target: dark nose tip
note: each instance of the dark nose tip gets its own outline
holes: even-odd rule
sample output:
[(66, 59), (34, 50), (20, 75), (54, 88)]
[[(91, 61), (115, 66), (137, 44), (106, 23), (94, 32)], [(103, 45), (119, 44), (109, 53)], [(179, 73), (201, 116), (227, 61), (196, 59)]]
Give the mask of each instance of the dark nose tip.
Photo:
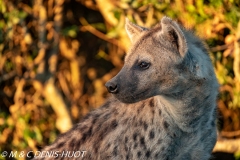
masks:
[(105, 85), (109, 93), (117, 94), (116, 93), (118, 92), (118, 88), (117, 84), (116, 84), (112, 82), (107, 82)]

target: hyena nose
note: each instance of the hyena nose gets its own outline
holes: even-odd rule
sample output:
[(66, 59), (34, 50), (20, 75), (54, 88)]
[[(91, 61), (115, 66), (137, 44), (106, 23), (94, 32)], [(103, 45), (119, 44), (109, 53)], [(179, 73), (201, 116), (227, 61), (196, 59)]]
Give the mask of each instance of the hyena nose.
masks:
[(105, 85), (109, 93), (116, 94), (118, 92), (118, 88), (117, 84), (116, 84), (112, 82), (107, 82)]

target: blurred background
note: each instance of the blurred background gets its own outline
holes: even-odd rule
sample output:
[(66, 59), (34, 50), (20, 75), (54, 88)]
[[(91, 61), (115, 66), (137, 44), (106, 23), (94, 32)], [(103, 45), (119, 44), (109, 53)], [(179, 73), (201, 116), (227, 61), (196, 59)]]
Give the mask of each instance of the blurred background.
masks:
[[(219, 139), (214, 151), (215, 159), (240, 159), (240, 0), (118, 0), (0, 0), (0, 154), (4, 151), (37, 151), (47, 144), (52, 143), (59, 134), (69, 129), (90, 111), (100, 106), (109, 95), (103, 85), (120, 70), (123, 64), (124, 56), (128, 49), (130, 42), (124, 30), (124, 22), (126, 16), (133, 22), (146, 27), (152, 27), (165, 15), (169, 16), (187, 28), (192, 30), (208, 44), (211, 58), (220, 85), (218, 102), (219, 116)], [(0, 155), (0, 160), (13, 158), (5, 158)], [(27, 159), (25, 156), (17, 159)], [(220, 155), (224, 152), (229, 154)]]

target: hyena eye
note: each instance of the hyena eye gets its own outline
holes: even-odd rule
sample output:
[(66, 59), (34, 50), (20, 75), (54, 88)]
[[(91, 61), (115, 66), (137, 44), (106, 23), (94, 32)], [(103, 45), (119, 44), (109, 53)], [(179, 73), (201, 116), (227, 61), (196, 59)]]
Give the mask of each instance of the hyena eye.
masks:
[(145, 61), (141, 62), (137, 65), (142, 69), (148, 69), (150, 65), (150, 63), (144, 62)]

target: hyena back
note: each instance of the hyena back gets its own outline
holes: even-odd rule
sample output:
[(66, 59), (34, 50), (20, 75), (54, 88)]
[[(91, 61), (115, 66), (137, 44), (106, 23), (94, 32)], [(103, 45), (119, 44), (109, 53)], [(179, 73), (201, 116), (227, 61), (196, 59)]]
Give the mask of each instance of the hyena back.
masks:
[[(59, 136), (53, 144), (45, 148), (44, 151), (87, 151), (82, 159), (91, 160), (121, 160), (125, 159), (138, 160), (153, 160), (157, 159), (166, 160), (206, 160), (210, 158), (212, 150), (216, 141), (216, 101), (218, 85), (211, 62), (204, 44), (194, 35), (180, 26), (175, 22), (165, 16), (161, 22), (151, 29), (149, 29), (133, 24), (127, 20), (125, 27), (132, 44), (130, 49), (125, 58), (125, 63), (122, 69), (116, 76), (106, 83), (107, 90), (114, 95), (102, 107), (91, 112), (77, 125), (67, 132)], [(64, 157), (59, 156), (54, 159), (74, 159), (74, 157)], [(45, 159), (53, 159), (53, 157), (45, 157)]]

